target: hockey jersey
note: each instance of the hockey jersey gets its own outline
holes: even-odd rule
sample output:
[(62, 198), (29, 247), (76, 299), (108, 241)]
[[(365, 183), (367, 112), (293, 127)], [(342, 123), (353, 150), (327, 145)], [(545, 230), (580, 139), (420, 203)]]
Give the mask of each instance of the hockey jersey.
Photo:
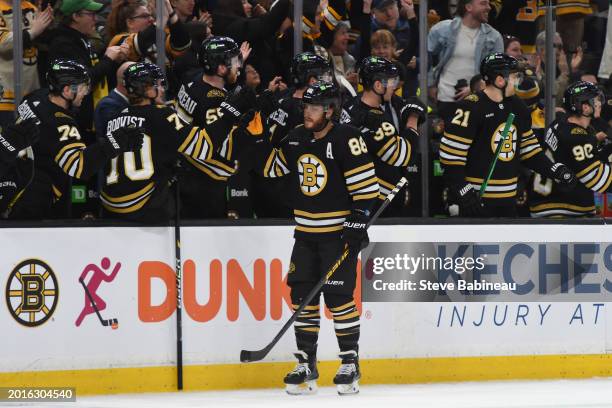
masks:
[(281, 148), (275, 149), (268, 145), (264, 147), (263, 176), (273, 178), (286, 176), (291, 178), (287, 184), (288, 192), (292, 197), (294, 217), (296, 222), (295, 237), (301, 239), (316, 239), (337, 238), (341, 233), (345, 219), (353, 209), (369, 210), (375, 202), (379, 189), (373, 162), (368, 154), (368, 148), (359, 131), (352, 127), (335, 123), (326, 136), (320, 139), (315, 139), (312, 134), (301, 125), (291, 131)]
[(413, 132), (406, 129), (401, 131), (397, 129), (399, 122), (396, 118), (392, 117), (393, 113), (379, 107), (373, 108), (363, 102), (359, 95), (346, 105), (341, 118), (342, 122), (358, 128), (361, 132), (375, 165), (380, 189), (379, 199), (384, 200), (404, 174), (410, 160), (412, 151), (412, 145), (409, 138), (413, 136)]
[(107, 134), (119, 128), (132, 125), (144, 128), (145, 134), (142, 147), (138, 153), (126, 152), (107, 163), (105, 174), (105, 184), (100, 198), (105, 209), (113, 213), (122, 214), (137, 212), (146, 205), (159, 187), (163, 188), (171, 177), (179, 152), (183, 155), (188, 163), (210, 177), (216, 179), (227, 178), (235, 172), (233, 164), (217, 153), (218, 146), (214, 144), (210, 135), (216, 133), (214, 126), (200, 128), (194, 127), (183, 121), (175, 111), (168, 107), (160, 105), (149, 105), (145, 106), (131, 106), (122, 111), (120, 115), (108, 123)]
[(557, 162), (563, 163), (575, 172), (577, 177), (580, 182), (575, 189), (568, 191), (561, 190), (552, 180), (537, 174), (535, 175), (529, 196), (530, 204), (530, 210), (532, 217), (548, 217), (587, 216), (595, 214), (594, 192), (602, 193), (608, 191), (612, 184), (612, 173), (610, 163), (601, 161), (596, 152), (597, 140), (593, 131), (568, 122), (563, 118), (552, 123), (545, 135), (546, 153)]
[[(19, 119), (24, 120), (31, 118), (37, 118), (40, 122), (40, 140), (32, 146), (35, 159), (35, 173), (32, 185), (43, 186), (48, 185), (53, 195), (52, 201), (56, 204), (56, 207), (65, 209), (56, 215), (61, 216), (69, 216), (71, 182), (72, 178), (86, 180), (103, 167), (105, 163), (113, 155), (101, 144), (97, 143), (87, 147), (83, 141), (75, 120), (71, 112), (51, 102), (47, 89), (41, 89), (27, 96), (18, 107)], [(43, 200), (49, 198), (41, 196)]]
[(531, 114), (525, 104), (516, 96), (509, 97), (500, 103), (494, 102), (483, 92), (467, 96), (459, 105), (446, 127), (440, 146), (440, 161), (444, 168), (447, 181), (457, 183), (469, 182), (478, 192), (487, 175), (498, 145), (501, 141), (506, 120), (511, 112), (515, 114), (515, 118), (510, 128), (508, 136), (502, 147), (495, 167), (483, 197), (484, 201), (499, 205), (514, 205), (516, 194), (520, 162), (525, 162), (529, 168), (534, 165), (530, 162), (544, 159), (548, 161), (543, 155), (543, 151), (531, 127)]

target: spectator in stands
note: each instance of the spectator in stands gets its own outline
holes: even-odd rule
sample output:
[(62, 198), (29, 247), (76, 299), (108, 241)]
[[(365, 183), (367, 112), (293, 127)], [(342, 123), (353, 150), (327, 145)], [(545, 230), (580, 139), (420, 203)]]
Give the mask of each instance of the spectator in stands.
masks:
[(110, 93), (97, 104), (94, 114), (94, 118), (97, 136), (101, 138), (105, 137), (107, 128), (107, 123), (116, 116), (124, 109), (129, 106), (129, 103), (126, 89), (123, 82), (123, 76), (126, 69), (135, 62), (128, 61), (122, 64), (117, 71), (117, 85)]
[[(22, 96), (27, 94), (39, 88), (39, 80), (37, 66), (38, 51), (33, 41), (53, 22), (53, 9), (48, 6), (44, 11), (38, 11), (34, 5), (27, 1), (22, 1), (21, 6), (23, 18), (23, 56), (21, 84)], [(13, 23), (12, 2), (1, 2), (0, 8), (0, 80), (4, 91), (0, 99), (0, 126), (5, 127), (13, 123), (15, 106), (14, 94), (13, 37)]]
[[(116, 0), (108, 20), (108, 34), (111, 39), (109, 45), (121, 45), (125, 44), (128, 48), (128, 61), (141, 61), (148, 60), (155, 63), (156, 57), (156, 35), (155, 18), (148, 8), (145, 0)], [(169, 59), (173, 59), (183, 54), (190, 46), (189, 34), (184, 25), (179, 19), (169, 0), (165, 0), (162, 19), (163, 28), (167, 31), (166, 52)]]
[(269, 11), (258, 5), (253, 8), (248, 1), (236, 0), (218, 0), (217, 5), (213, 12), (214, 30), (215, 35), (232, 37), (238, 43), (249, 42), (254, 51), (251, 55), (253, 66), (257, 68), (263, 82), (267, 83), (273, 78), (278, 70), (279, 62), (275, 61), (274, 44), (275, 35), (285, 19), (291, 12), (291, 0), (277, 0)]
[(486, 84), (482, 77), (482, 75), (478, 74), (471, 78), (469, 83), (470, 91), (470, 92), (474, 94), (481, 91), (485, 88)]
[(85, 142), (93, 142), (95, 138), (93, 128), (93, 118), (94, 106), (104, 97), (108, 95), (109, 89), (109, 84), (114, 84), (116, 71), (120, 63), (125, 60), (127, 51), (126, 47), (109, 46), (106, 50), (104, 55), (100, 58), (92, 47), (89, 38), (95, 33), (96, 13), (103, 5), (92, 0), (64, 0), (60, 8), (61, 24), (50, 34), (49, 55), (50, 60), (61, 59), (68, 59), (76, 61), (88, 68), (91, 81), (92, 92), (83, 99), (76, 119)]
[(612, 0), (610, 0), (610, 6), (608, 10), (608, 16), (606, 34), (605, 45), (600, 66), (599, 67), (598, 77), (603, 80), (607, 80), (612, 74)]
[(398, 7), (398, 2), (395, 0), (373, 0), (372, 5), (372, 34), (381, 29), (387, 29), (393, 34), (397, 42), (397, 49), (401, 51), (397, 58), (407, 69), (407, 75), (405, 79), (406, 86), (409, 90), (410, 95), (415, 95), (417, 86), (417, 61), (419, 38), (419, 34), (418, 21), (416, 17), (412, 0), (400, 0), (401, 7)]
[(503, 40), (501, 34), (487, 23), (490, 9), (489, 0), (460, 0), (458, 4), (457, 15), (453, 20), (444, 20), (432, 27), (428, 37), (428, 51), (432, 57), (438, 57), (438, 62), (430, 72), (430, 93), (433, 99), (438, 101), (438, 109), (441, 117), (446, 120), (454, 111), (456, 102), (466, 97), (471, 92), (467, 82), (479, 71), (480, 63), (484, 56), (497, 52), (503, 52)]
[(504, 45), (504, 51), (506, 54), (516, 58), (520, 60), (523, 56), (520, 40), (516, 36), (506, 35), (503, 37)]
[(348, 52), (349, 32), (348, 25), (344, 22), (340, 22), (336, 26), (334, 30), (331, 44), (327, 44), (322, 37), (320, 41), (321, 45), (315, 47), (316, 53), (329, 60), (333, 68), (333, 73), (337, 82), (342, 85), (345, 91), (355, 96), (358, 83), (358, 77), (355, 58)]
[[(570, 80), (570, 76), (579, 69), (582, 59), (582, 53), (580, 48), (572, 57), (570, 65), (568, 65), (567, 57), (563, 49), (563, 42), (559, 33), (555, 33), (553, 43), (555, 50), (555, 57), (556, 63), (555, 84), (553, 88), (556, 106), (561, 106), (562, 102), (563, 94), (562, 90), (566, 89)], [(546, 31), (541, 31), (536, 38), (536, 68), (535, 72), (538, 79), (544, 89), (546, 66), (545, 68), (546, 52)]]
[(382, 57), (394, 63), (397, 67), (400, 73), (400, 83), (396, 92), (400, 96), (412, 95), (405, 89), (407, 74), (407, 69), (405, 65), (397, 59), (399, 54), (397, 47), (397, 43), (395, 38), (389, 30), (381, 29), (373, 33), (371, 39), (371, 48), (372, 50), (371, 54), (374, 56)]
[(584, 20), (585, 16), (592, 14), (593, 11), (590, 5), (590, 0), (557, 0), (556, 5), (557, 23), (556, 27), (562, 39), (564, 46), (564, 51), (568, 54), (575, 53), (582, 45), (584, 33)]

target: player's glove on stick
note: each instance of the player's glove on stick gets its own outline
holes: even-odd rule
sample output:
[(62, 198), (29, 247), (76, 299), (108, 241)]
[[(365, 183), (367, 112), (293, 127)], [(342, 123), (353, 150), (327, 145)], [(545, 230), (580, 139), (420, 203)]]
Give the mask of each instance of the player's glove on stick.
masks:
[(572, 190), (577, 184), (577, 180), (575, 175), (567, 166), (562, 163), (554, 163), (550, 170), (551, 178), (564, 189), (568, 190)]
[(349, 251), (349, 256), (355, 256), (364, 248), (369, 244), (369, 239), (367, 231), (367, 224), (369, 220), (369, 217), (365, 211), (361, 210), (353, 210), (351, 214), (344, 221), (342, 233), (342, 240), (348, 245)]
[(459, 207), (459, 216), (466, 217), (474, 216), (478, 216), (482, 215), (483, 209), (482, 203), (480, 197), (478, 193), (471, 184), (466, 184), (457, 187), (455, 192), (457, 199)]
[(115, 130), (111, 135), (107, 135), (107, 139), (106, 150), (112, 158), (123, 152), (132, 151), (132, 152), (137, 151), (142, 147), (144, 135), (144, 128), (130, 126), (132, 127), (125, 127)]

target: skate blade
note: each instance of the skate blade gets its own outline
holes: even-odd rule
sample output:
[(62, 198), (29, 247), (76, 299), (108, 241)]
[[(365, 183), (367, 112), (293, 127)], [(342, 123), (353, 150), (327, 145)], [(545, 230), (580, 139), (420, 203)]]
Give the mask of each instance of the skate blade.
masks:
[(286, 389), (287, 394), (292, 395), (311, 395), (317, 393), (317, 386), (316, 381), (307, 381), (301, 384), (286, 384)]
[(337, 384), (337, 391), (339, 395), (353, 395), (359, 393), (359, 385), (357, 381), (356, 381), (351, 384)]

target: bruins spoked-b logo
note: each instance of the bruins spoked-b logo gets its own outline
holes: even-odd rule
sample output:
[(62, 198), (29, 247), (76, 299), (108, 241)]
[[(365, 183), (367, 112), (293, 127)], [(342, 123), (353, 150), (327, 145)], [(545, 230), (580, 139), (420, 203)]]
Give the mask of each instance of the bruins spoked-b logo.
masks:
[[(506, 161), (511, 161), (514, 157), (516, 153), (517, 141), (517, 130), (516, 125), (512, 124), (509, 130), (508, 134), (500, 151), (499, 156), (499, 160)], [(503, 140), (503, 131), (506, 123), (501, 123), (497, 128), (493, 134), (491, 141), (491, 148), (493, 153), (495, 153), (499, 142)]]
[(6, 300), (8, 308), (12, 316), (20, 324), (31, 327), (42, 325), (52, 316), (57, 305), (59, 296), (59, 289), (57, 279), (52, 269), (43, 261), (36, 259), (28, 259), (20, 263), (14, 268), (9, 276), (6, 287)]
[(298, 169), (300, 184), (303, 193), (308, 196), (313, 196), (319, 194), (325, 187), (327, 180), (327, 171), (325, 166), (322, 161), (312, 154), (303, 154), (298, 161)]

